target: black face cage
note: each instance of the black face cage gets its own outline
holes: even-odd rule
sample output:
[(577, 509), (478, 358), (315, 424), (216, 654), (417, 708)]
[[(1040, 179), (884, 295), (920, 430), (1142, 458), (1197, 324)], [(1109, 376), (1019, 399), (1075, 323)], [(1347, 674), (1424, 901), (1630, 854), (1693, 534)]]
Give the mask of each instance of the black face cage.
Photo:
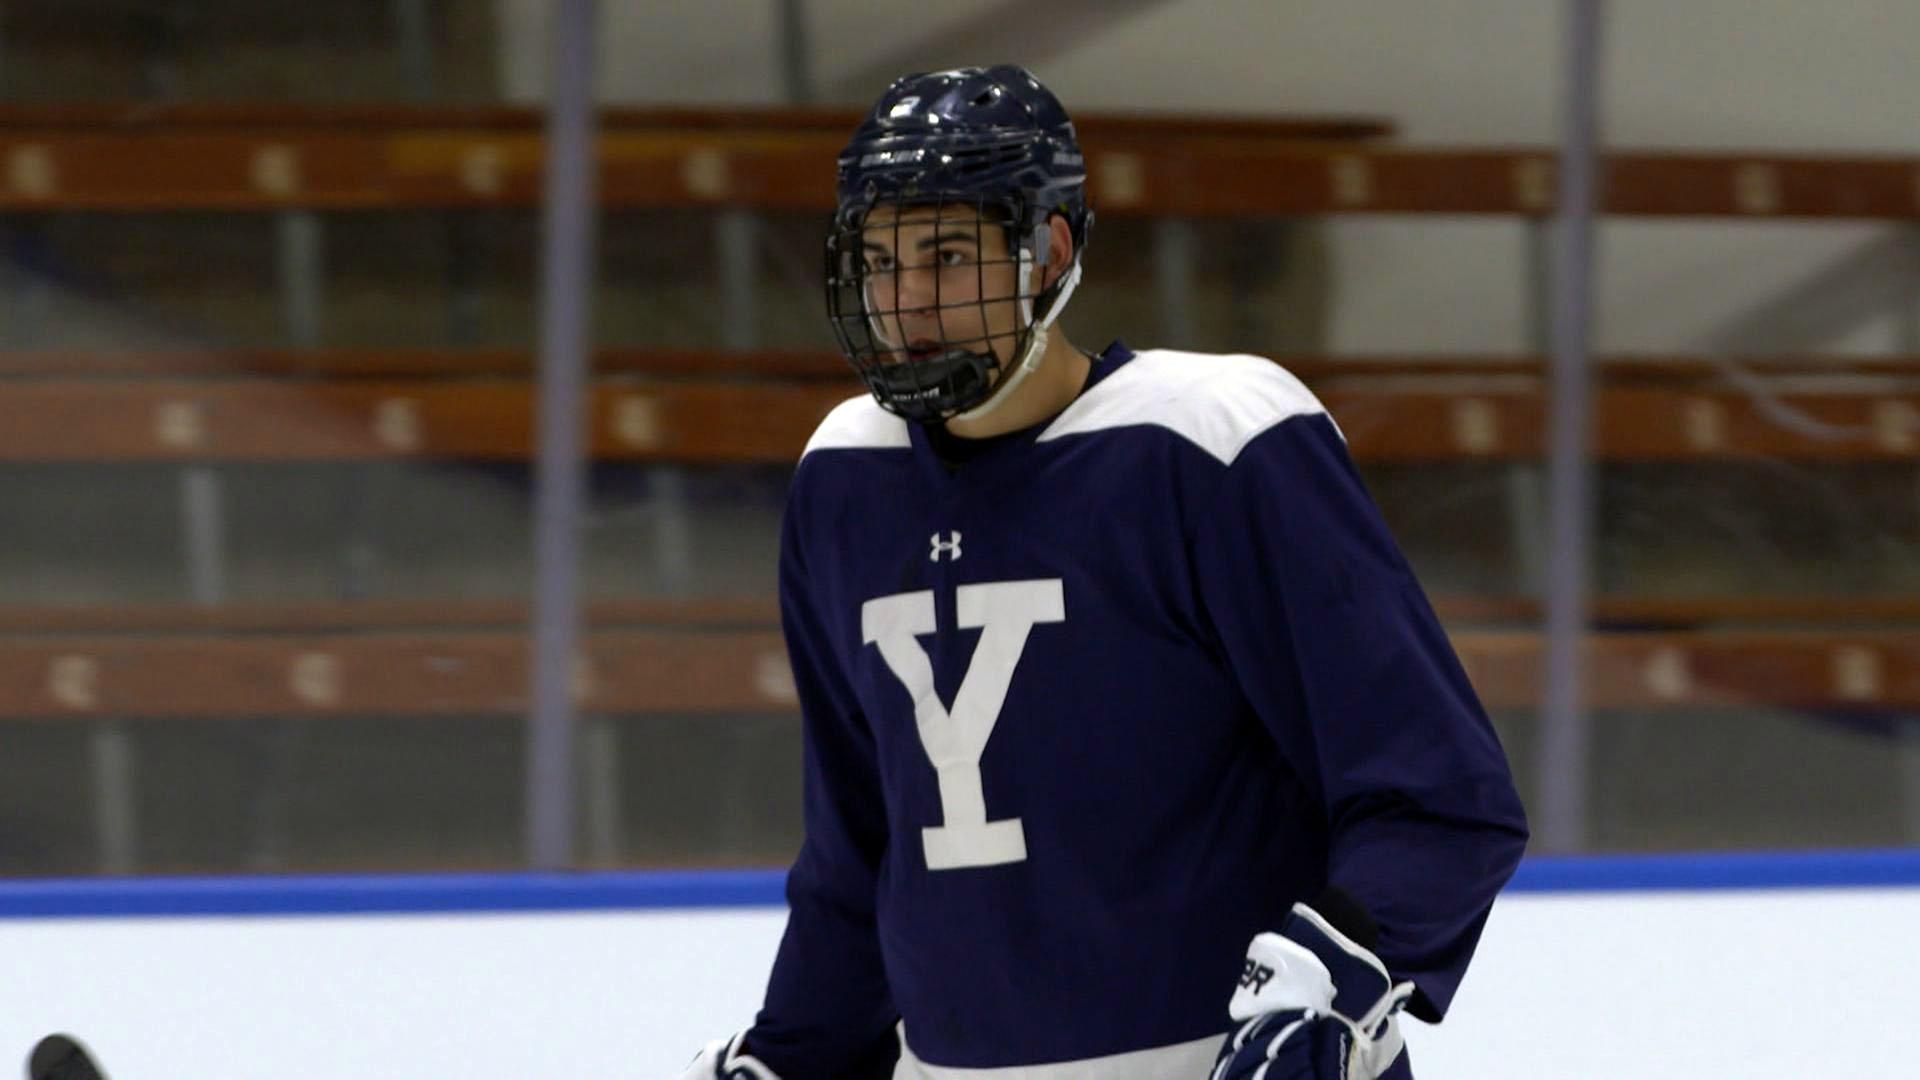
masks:
[[(934, 424), (968, 411), (989, 397), (1030, 346), (1037, 296), (1029, 292), (1033, 261), (1021, 204), (973, 196), (933, 196), (899, 204), (902, 214), (913, 212), (912, 227), (930, 227), (932, 240), (958, 232), (971, 240), (971, 256), (957, 245), (915, 241), (926, 250), (907, 251), (902, 246), (900, 219), (869, 227), (872, 208), (838, 215), (826, 241), (826, 300), (830, 322), (844, 354), (881, 406), (911, 421)], [(988, 267), (1011, 266), (1013, 292), (987, 296)], [(1008, 255), (999, 259), (981, 259), (986, 229), (1004, 229)], [(990, 309), (999, 306), (1016, 308), (1012, 331), (1003, 331), (996, 353)]]

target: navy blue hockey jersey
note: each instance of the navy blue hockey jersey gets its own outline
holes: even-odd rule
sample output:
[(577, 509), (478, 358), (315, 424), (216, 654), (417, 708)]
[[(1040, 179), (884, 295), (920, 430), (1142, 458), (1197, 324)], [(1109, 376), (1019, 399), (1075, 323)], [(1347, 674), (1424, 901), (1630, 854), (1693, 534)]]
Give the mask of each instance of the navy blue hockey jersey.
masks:
[(1283, 368), (1259, 358), (1115, 347), (1099, 358), (1081, 395), (1051, 422), (990, 441), (954, 467), (912, 426), (862, 396), (835, 409), (809, 442), (791, 488), (780, 563), (783, 622), (804, 717), (806, 840), (787, 883), (791, 917), (749, 1045), (786, 1080), (890, 1075), (895, 1025), (923, 1075), (1087, 1076), (1122, 1080), (1207, 1075), (1248, 941), (1332, 883), (1356, 897), (1381, 924), (1380, 954), (1396, 978), (1416, 982), (1415, 1015), (1438, 1020), (1455, 991), (1496, 893), (1514, 870), (1527, 837), (1503, 752), (1436, 619), (1349, 460), (1341, 434), (1315, 397)]

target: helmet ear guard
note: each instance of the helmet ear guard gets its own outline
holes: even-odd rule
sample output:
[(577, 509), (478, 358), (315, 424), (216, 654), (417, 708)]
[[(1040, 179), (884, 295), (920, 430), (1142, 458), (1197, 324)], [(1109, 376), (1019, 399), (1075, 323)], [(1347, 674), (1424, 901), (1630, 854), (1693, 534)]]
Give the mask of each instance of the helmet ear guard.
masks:
[[(1014, 361), (998, 379), (985, 399), (954, 417), (958, 419), (971, 420), (986, 416), (1007, 400), (1013, 390), (1038, 368), (1045, 353), (1050, 330), (1081, 278), (1081, 258), (1077, 248), (1066, 269), (1058, 280), (1033, 297), (1025, 292), (1025, 285), (1031, 278), (1033, 266), (1047, 267), (1051, 242), (1050, 218), (1033, 229), (1031, 245), (1022, 244), (1019, 257), (1018, 300), (1020, 307), (1020, 320), (1024, 327), (1021, 347)], [(1032, 305), (1037, 298), (1043, 305), (1036, 316)]]

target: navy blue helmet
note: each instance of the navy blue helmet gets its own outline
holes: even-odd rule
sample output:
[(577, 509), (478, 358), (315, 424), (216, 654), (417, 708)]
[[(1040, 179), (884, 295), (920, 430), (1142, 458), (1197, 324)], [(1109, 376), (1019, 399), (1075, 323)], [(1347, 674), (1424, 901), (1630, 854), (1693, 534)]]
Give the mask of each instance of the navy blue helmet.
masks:
[[(1039, 363), (1050, 326), (1079, 279), (1080, 261), (1093, 216), (1085, 197), (1085, 167), (1073, 125), (1058, 100), (1025, 69), (1002, 65), (906, 76), (893, 83), (876, 103), (838, 159), (838, 207), (827, 241), (827, 298), (830, 320), (843, 351), (882, 407), (923, 424), (984, 412)], [(915, 265), (897, 243), (900, 217), (914, 208), (928, 208), (944, 234), (957, 228), (974, 230), (973, 258), (960, 266), (944, 251), (934, 253), (941, 262)], [(1051, 286), (1029, 293), (1032, 267), (1047, 265), (1051, 216), (1064, 216), (1075, 246), (1072, 265)], [(981, 258), (984, 229), (1004, 229), (1012, 292), (984, 296), (995, 261)], [(987, 306), (1013, 304), (1019, 313), (1010, 336), (987, 334)], [(874, 247), (877, 231), (891, 226), (895, 242)], [(895, 212), (876, 219), (874, 209), (892, 206)]]

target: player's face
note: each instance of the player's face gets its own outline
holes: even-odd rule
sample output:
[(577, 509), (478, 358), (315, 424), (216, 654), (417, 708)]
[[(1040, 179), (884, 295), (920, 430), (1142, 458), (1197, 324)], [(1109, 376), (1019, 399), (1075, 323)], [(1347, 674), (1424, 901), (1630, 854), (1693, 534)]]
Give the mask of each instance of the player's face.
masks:
[(861, 231), (866, 309), (879, 347), (890, 363), (935, 359), (950, 349), (995, 353), (1004, 364), (1011, 358), (1021, 324), (1016, 294), (1018, 263), (1009, 255), (1006, 227), (992, 220), (983, 221), (978, 208), (969, 206), (899, 207), (882, 204), (870, 212)]

